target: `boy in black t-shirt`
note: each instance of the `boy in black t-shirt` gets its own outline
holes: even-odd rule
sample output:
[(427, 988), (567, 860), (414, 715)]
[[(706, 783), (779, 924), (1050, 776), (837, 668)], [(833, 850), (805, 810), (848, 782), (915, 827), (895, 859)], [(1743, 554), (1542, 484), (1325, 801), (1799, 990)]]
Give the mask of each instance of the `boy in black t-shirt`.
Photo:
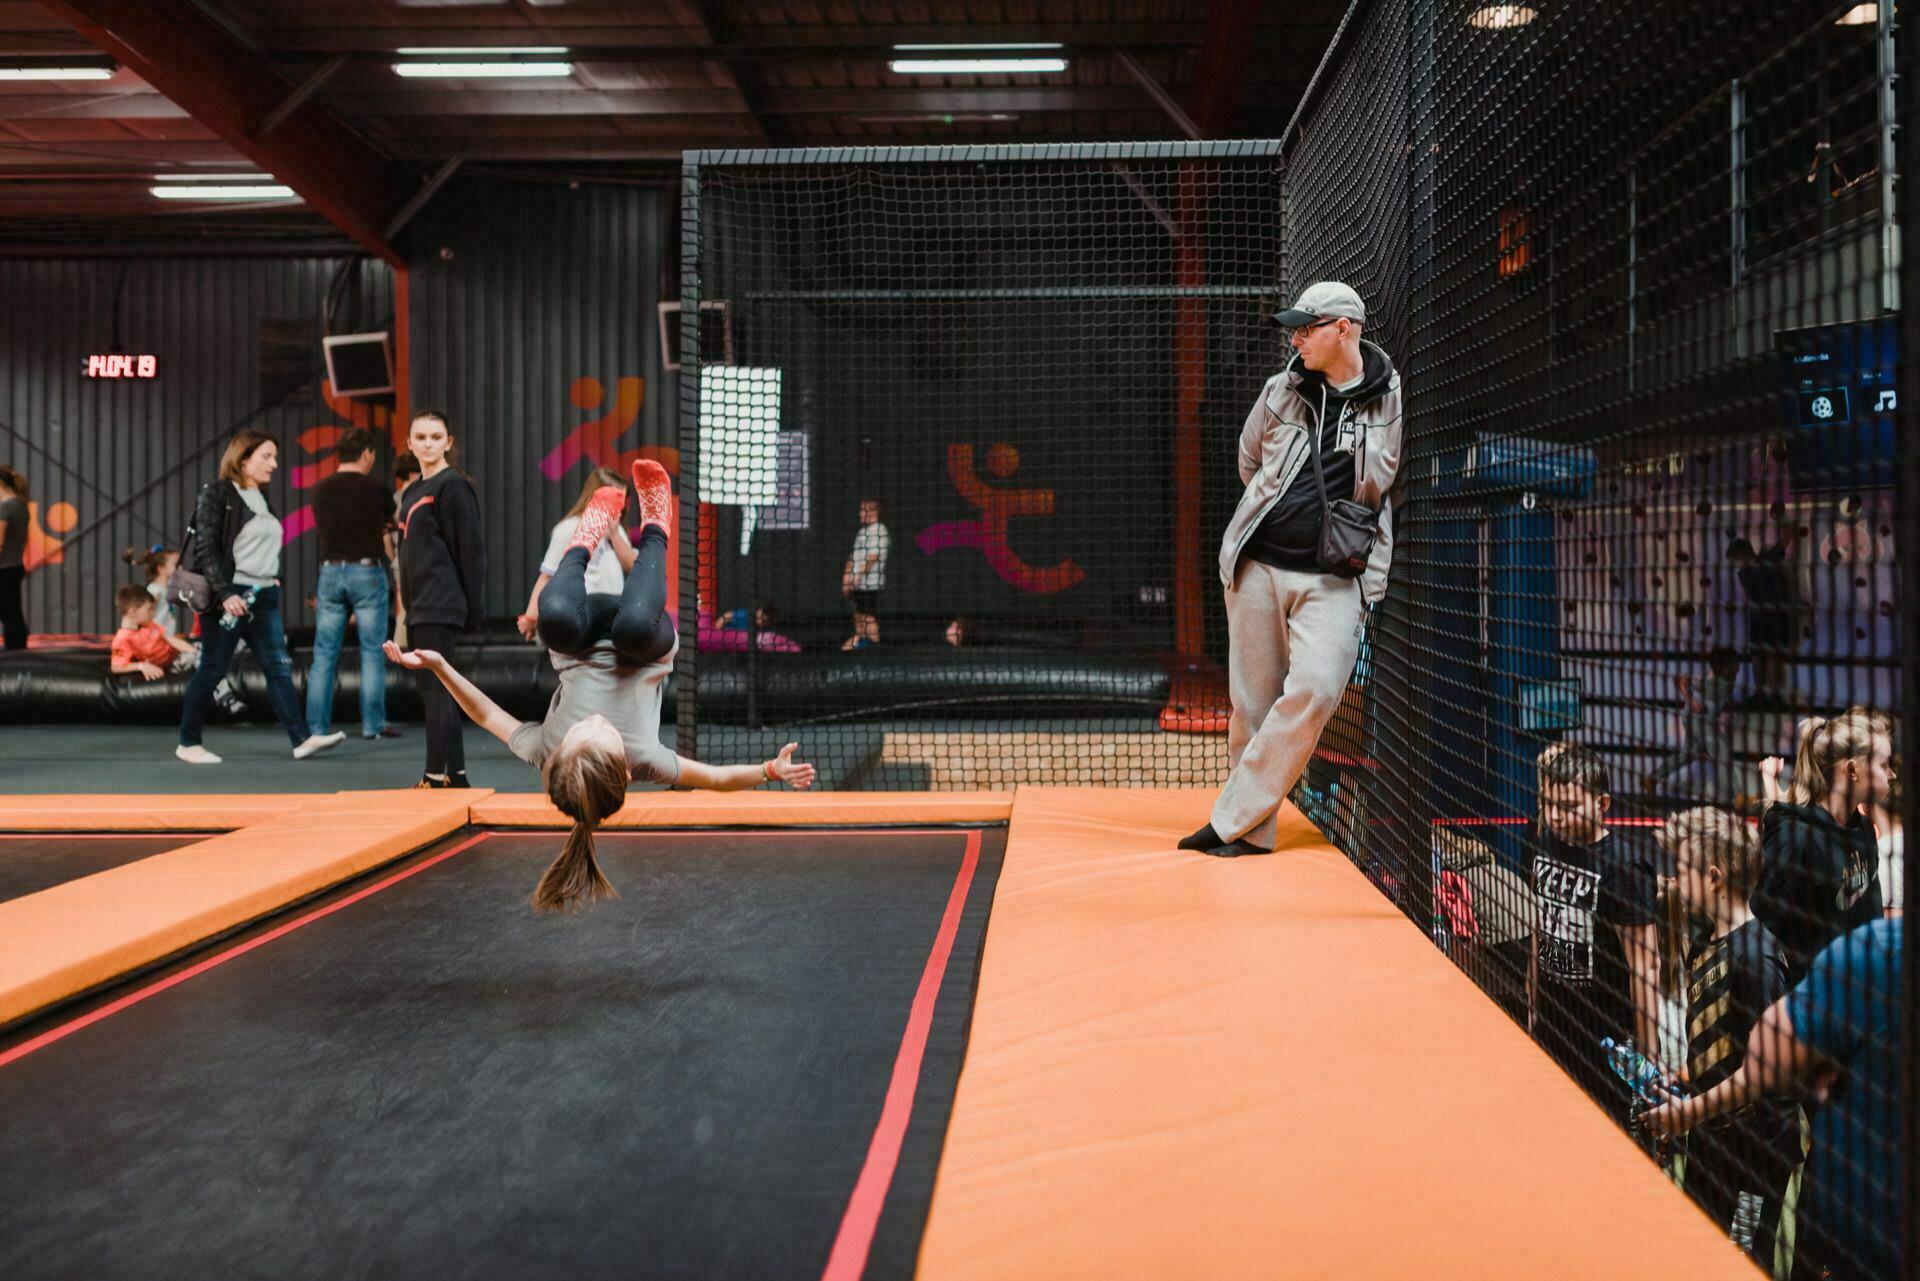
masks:
[(1588, 747), (1562, 743), (1548, 748), (1536, 761), (1540, 826), (1530, 871), (1537, 910), (1529, 965), (1530, 1027), (1540, 1045), (1607, 1111), (1625, 1124), (1632, 1095), (1608, 1065), (1603, 1038), (1649, 1049), (1657, 1045), (1658, 957), (1655, 877), (1650, 850), (1605, 827), (1604, 817), (1612, 802), (1605, 763)]
[[(1690, 923), (1702, 923), (1687, 956), (1687, 1094), (1696, 1096), (1719, 1085), (1740, 1068), (1753, 1026), (1770, 1006), (1789, 991), (1784, 947), (1750, 909), (1749, 896), (1762, 871), (1759, 834), (1744, 820), (1724, 810), (1702, 807), (1676, 814), (1665, 826), (1664, 842), (1676, 857), (1675, 891)], [(1691, 1130), (1680, 1139), (1674, 1167), (1675, 1180), (1764, 1268), (1774, 1269), (1777, 1234), (1793, 1179), (1804, 1158), (1799, 1107), (1790, 1097), (1767, 1096)], [(1647, 1122), (1657, 1133), (1670, 1129), (1663, 1115), (1651, 1114)]]

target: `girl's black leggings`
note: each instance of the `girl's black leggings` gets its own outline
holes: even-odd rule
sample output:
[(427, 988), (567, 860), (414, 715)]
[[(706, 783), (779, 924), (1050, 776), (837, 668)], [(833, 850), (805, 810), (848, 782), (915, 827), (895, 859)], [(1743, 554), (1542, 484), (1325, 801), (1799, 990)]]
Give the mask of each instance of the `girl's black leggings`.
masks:
[(656, 526), (648, 526), (636, 547), (637, 558), (620, 596), (587, 592), (584, 579), (590, 556), (585, 548), (570, 548), (542, 591), (538, 603), (538, 636), (549, 649), (566, 655), (582, 655), (600, 641), (609, 640), (622, 662), (640, 664), (656, 661), (672, 649), (676, 634), (666, 612), (666, 535)]
[[(453, 696), (439, 680), (428, 676), (418, 682), (422, 695), (427, 743), (425, 773), (433, 775), (448, 775), (464, 772), (463, 714)], [(451, 625), (411, 623), (408, 628), (410, 647), (440, 652), (451, 665), (455, 657), (455, 647), (461, 635), (460, 629)]]

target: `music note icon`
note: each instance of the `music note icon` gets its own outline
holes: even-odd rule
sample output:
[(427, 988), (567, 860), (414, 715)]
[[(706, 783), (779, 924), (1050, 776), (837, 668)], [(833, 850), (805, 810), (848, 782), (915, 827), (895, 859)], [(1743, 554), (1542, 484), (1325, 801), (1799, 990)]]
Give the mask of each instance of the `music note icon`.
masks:
[(1873, 408), (1873, 412), (1884, 412), (1897, 409), (1897, 397), (1895, 389), (1883, 389), (1879, 394)]

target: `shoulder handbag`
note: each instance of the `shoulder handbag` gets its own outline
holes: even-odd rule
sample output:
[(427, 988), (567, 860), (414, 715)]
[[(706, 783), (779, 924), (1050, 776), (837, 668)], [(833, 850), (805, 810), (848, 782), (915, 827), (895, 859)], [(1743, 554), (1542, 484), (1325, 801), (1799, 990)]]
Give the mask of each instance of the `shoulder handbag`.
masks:
[[(1377, 511), (1349, 498), (1329, 499), (1321, 461), (1324, 420), (1313, 429), (1311, 463), (1323, 508), (1323, 520), (1316, 560), (1322, 572), (1352, 580), (1364, 574), (1379, 533), (1379, 517)], [(1365, 463), (1365, 424), (1355, 421), (1357, 440), (1355, 462), (1356, 476)]]
[(190, 523), (183, 540), (181, 557), (168, 583), (166, 594), (167, 602), (182, 604), (197, 614), (206, 612), (213, 607), (214, 601), (210, 584), (203, 574), (187, 567), (187, 560), (193, 555), (200, 502), (196, 499), (194, 523)]

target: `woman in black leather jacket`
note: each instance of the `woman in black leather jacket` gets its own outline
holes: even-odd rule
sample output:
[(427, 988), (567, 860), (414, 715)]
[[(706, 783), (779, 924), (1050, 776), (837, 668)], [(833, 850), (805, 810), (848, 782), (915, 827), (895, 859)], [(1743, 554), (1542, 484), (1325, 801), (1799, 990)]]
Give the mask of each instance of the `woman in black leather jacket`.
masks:
[(197, 500), (190, 537), (183, 551), (182, 567), (205, 577), (213, 600), (200, 619), (203, 655), (185, 694), (176, 757), (190, 764), (219, 764), (222, 759), (200, 745), (205, 715), (216, 687), (225, 675), (241, 640), (247, 641), (267, 675), (269, 703), (292, 743), (294, 758), (302, 759), (342, 741), (344, 734), (312, 735), (291, 679), (291, 665), (281, 615), (280, 554), (283, 535), (281, 523), (268, 508), (262, 488), (278, 467), (277, 446), (266, 434), (248, 428), (236, 434), (223, 456), (219, 478), (203, 488)]

